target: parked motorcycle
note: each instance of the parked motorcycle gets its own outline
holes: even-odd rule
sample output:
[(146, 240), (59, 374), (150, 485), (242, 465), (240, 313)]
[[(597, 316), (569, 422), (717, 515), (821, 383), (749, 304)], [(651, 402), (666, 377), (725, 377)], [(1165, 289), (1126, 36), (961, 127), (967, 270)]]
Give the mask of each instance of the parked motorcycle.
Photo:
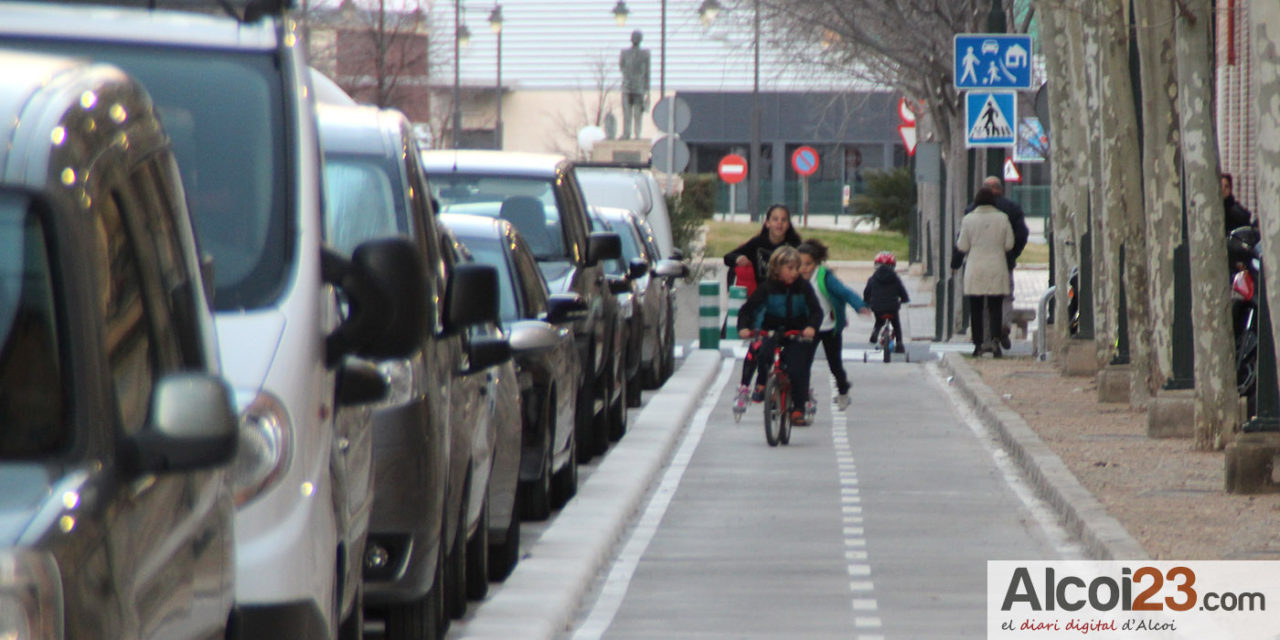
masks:
[(1260, 235), (1256, 228), (1246, 226), (1233, 229), (1228, 237), (1228, 256), (1232, 271), (1232, 315), (1236, 354), (1236, 366), (1237, 388), (1239, 395), (1252, 398), (1256, 391), (1258, 339), (1256, 283), (1260, 267), (1261, 254), (1259, 245)]
[(1079, 308), (1079, 297), (1078, 293), (1079, 279), (1079, 266), (1074, 266), (1069, 270), (1069, 275), (1067, 293), (1068, 299), (1067, 310), (1069, 318), (1069, 335), (1075, 336), (1078, 332), (1080, 315)]

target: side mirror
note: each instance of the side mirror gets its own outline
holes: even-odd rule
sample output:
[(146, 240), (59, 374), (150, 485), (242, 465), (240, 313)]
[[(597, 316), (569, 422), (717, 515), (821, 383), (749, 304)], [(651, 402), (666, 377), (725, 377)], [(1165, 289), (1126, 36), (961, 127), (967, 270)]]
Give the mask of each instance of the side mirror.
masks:
[(587, 266), (593, 266), (604, 260), (620, 259), (622, 254), (621, 241), (618, 235), (612, 232), (592, 232), (589, 237), (587, 261)]
[(632, 286), (631, 281), (624, 277), (618, 276), (610, 276), (607, 278), (609, 291), (615, 295), (627, 294), (632, 292)]
[(373, 364), (362, 360), (351, 359), (344, 362), (337, 376), (337, 405), (342, 406), (356, 406), (384, 400), (388, 394), (389, 386), (387, 379)]
[(535, 320), (527, 320), (516, 323), (511, 329), (509, 340), (512, 351), (518, 354), (536, 353), (554, 348), (559, 343), (560, 337), (559, 330), (549, 323)]
[(165, 376), (156, 384), (151, 397), (149, 418), (144, 428), (123, 444), (123, 456), (129, 467), (140, 474), (190, 471), (217, 466), (231, 461), (237, 450), (239, 422), (234, 408), (230, 389), (221, 378), (203, 373), (178, 373)]
[(446, 300), (446, 312), (445, 333), (455, 333), (469, 326), (485, 322), (498, 322), (499, 315), (498, 286), (498, 274), (493, 265), (469, 263), (456, 265), (450, 275)]
[(673, 249), (671, 253), (671, 259), (677, 261), (681, 261), (685, 260), (685, 256), (682, 250), (678, 249)]
[(587, 319), (588, 315), (588, 306), (578, 293), (561, 293), (551, 295), (548, 299), (547, 310), (543, 319), (548, 323), (556, 325)]
[(643, 277), (649, 273), (649, 266), (646, 261), (637, 258), (629, 262), (628, 277), (631, 279), (638, 279)]
[(368, 241), (358, 246), (349, 261), (333, 251), (325, 249), (322, 255), (322, 268), (325, 281), (339, 287), (346, 293), (349, 303), (348, 318), (326, 339), (326, 353), (329, 366), (335, 366), (347, 355), (356, 355), (376, 360), (409, 356), (420, 346), (427, 322), (426, 306), (427, 286), (424, 264), (417, 247), (407, 239), (396, 237)]
[(654, 275), (661, 277), (672, 278), (682, 278), (687, 276), (688, 272), (688, 266), (682, 262), (672, 259), (664, 259), (657, 262), (653, 271)]
[(467, 359), (468, 363), (467, 370), (472, 372), (503, 364), (511, 359), (512, 353), (511, 345), (506, 338), (498, 337), (484, 337), (473, 339), (469, 346)]

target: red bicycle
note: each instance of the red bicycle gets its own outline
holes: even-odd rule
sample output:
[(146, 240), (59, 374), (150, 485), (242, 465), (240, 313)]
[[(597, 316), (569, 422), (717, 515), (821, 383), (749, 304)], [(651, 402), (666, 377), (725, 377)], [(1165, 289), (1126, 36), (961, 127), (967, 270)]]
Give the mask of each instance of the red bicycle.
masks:
[(804, 340), (798, 330), (788, 331), (768, 331), (756, 332), (760, 336), (773, 337), (773, 360), (764, 390), (764, 426), (766, 441), (769, 446), (776, 446), (780, 443), (785, 445), (789, 443), (791, 428), (789, 406), (791, 391), (791, 381), (782, 363), (782, 354), (785, 342)]

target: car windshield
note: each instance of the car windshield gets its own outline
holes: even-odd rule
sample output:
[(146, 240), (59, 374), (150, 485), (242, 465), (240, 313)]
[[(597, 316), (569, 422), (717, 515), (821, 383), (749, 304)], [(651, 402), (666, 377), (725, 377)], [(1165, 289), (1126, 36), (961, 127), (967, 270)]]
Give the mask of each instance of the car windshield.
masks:
[(630, 210), (642, 215), (647, 214), (646, 194), (642, 193), (634, 179), (629, 175), (620, 171), (584, 168), (577, 168), (575, 173), (585, 198), (590, 205), (622, 208)]
[(326, 208), (325, 217), (325, 232), (328, 243), (337, 250), (349, 254), (360, 244), (368, 240), (409, 233), (402, 198), (398, 197), (383, 159), (378, 157), (326, 154), (325, 171)]
[(498, 272), (499, 286), (500, 319), (505, 326), (518, 319), (516, 306), (515, 289), (506, 255), (497, 238), (481, 237), (461, 237), (462, 241), (469, 249), (475, 262), (494, 266)]
[(567, 251), (560, 222), (561, 214), (551, 179), (457, 174), (430, 174), (431, 190), (443, 213), (461, 213), (502, 218), (510, 222), (523, 237), (538, 261), (566, 261), (571, 259)]
[(286, 214), (286, 202), (293, 183), (284, 166), (284, 107), (275, 51), (249, 53), (196, 51), (139, 44), (37, 40), (5, 40), (5, 46), (80, 56), (113, 63), (141, 81), (152, 97), (164, 127), (171, 138), (201, 250), (213, 256), (215, 278), (214, 305), (219, 310), (250, 309), (268, 306), (282, 293), (293, 251), (291, 225)]

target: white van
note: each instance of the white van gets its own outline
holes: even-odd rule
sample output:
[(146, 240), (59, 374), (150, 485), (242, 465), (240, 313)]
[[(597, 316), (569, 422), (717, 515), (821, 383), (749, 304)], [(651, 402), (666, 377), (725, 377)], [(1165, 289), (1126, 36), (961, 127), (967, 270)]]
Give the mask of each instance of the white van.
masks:
[[(285, 2), (209, 2), (200, 13), (159, 8), (23, 3), (0, 3), (0, 46), (73, 55), (113, 63), (140, 80), (150, 92), (161, 121), (172, 138), (200, 247), (212, 260), (215, 319), (224, 374), (232, 384), (241, 420), (239, 452), (234, 465), (237, 623), (246, 638), (358, 638), (361, 634), (361, 562), (371, 501), (370, 437), (366, 420), (335, 421), (339, 409), (381, 398), (386, 386), (372, 367), (345, 356), (401, 357), (413, 349), (425, 324), (423, 305), (425, 286), (420, 255), (405, 239), (374, 241), (355, 249), (350, 261), (323, 247), (321, 161), (306, 63)], [(340, 318), (339, 293), (353, 313)]]

